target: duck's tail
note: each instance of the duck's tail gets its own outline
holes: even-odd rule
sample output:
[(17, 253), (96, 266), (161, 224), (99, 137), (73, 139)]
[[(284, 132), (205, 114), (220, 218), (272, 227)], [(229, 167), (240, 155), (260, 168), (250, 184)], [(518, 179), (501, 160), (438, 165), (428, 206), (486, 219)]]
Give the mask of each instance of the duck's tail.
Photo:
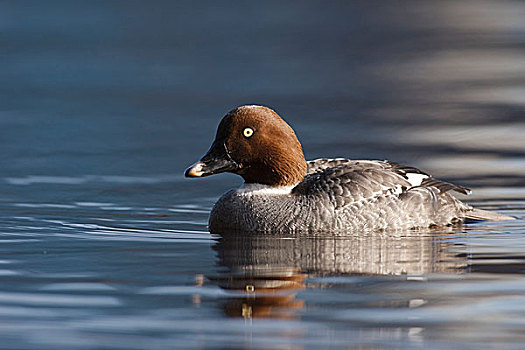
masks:
[(516, 218), (502, 214), (496, 212), (473, 208), (469, 208), (466, 212), (466, 219), (468, 220), (472, 220), (476, 221), (483, 220), (501, 221), (508, 220), (516, 220)]

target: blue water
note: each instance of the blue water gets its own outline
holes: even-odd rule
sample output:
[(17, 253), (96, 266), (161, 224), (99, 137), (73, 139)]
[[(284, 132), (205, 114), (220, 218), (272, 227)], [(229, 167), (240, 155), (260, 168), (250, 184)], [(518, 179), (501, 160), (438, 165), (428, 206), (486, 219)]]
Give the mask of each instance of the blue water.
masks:
[[(525, 3), (508, 1), (372, 2), (270, 2), (3, 1), (0, 10), (0, 349), (218, 349), (421, 348), (428, 349), (499, 348), (521, 349), (525, 341), (525, 26)], [(241, 179), (229, 174), (196, 180), (184, 179), (182, 171), (208, 149), (221, 116), (237, 105), (255, 103), (274, 107), (296, 130), (308, 159), (326, 156), (393, 160), (414, 166), (473, 189), (473, 196), (461, 198), (474, 205), (518, 217), (516, 221), (472, 223), (450, 231), (414, 232), (390, 234), (349, 232), (347, 236), (299, 237), (219, 237), (207, 233), (208, 210), (223, 192), (241, 184)]]

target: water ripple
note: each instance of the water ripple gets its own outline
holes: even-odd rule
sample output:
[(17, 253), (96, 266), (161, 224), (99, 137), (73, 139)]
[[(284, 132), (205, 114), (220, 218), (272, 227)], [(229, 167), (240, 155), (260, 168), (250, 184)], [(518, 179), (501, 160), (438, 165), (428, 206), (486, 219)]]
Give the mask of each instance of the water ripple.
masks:
[(7, 183), (13, 185), (22, 185), (24, 186), (36, 184), (51, 184), (72, 185), (76, 185), (90, 183), (106, 183), (129, 184), (153, 184), (166, 183), (181, 182), (182, 180), (181, 175), (167, 175), (143, 176), (115, 176), (93, 175), (87, 175), (74, 177), (68, 176), (43, 176), (29, 175), (31, 176), (20, 177), (16, 177), (3, 178)]
[(122, 305), (116, 297), (104, 296), (82, 295), (49, 294), (39, 293), (18, 293), (0, 292), (0, 303), (17, 304), (37, 306), (44, 305), (51, 305), (56, 307), (67, 306), (98, 307), (114, 307)]

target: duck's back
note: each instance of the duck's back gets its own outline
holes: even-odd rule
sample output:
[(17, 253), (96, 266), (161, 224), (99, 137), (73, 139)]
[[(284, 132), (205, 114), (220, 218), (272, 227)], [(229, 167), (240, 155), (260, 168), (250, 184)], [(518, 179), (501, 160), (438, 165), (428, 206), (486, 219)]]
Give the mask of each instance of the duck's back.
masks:
[(256, 186), (249, 186), (226, 193), (215, 205), (210, 217), (210, 231), (223, 233), (227, 231), (304, 232), (344, 230), (373, 230), (406, 229), (448, 225), (460, 221), (471, 208), (447, 193), (452, 190), (467, 194), (469, 189), (436, 179), (418, 169), (387, 161), (358, 161), (339, 158), (337, 159), (318, 159), (307, 162), (308, 167), (307, 174), (303, 181), (289, 191), (266, 190)]

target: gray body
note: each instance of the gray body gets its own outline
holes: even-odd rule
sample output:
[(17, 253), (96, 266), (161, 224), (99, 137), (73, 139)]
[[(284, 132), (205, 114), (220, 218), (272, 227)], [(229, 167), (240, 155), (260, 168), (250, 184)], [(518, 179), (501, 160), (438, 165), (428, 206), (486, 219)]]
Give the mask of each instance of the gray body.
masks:
[(210, 215), (209, 228), (212, 233), (243, 232), (277, 232), (284, 233), (336, 231), (389, 230), (424, 228), (449, 225), (460, 222), (471, 213), (487, 212), (474, 209), (458, 200), (449, 193), (451, 189), (468, 195), (469, 190), (463, 187), (435, 179), (417, 169), (386, 161), (357, 161), (345, 159), (318, 159), (307, 162), (307, 174), (304, 180), (287, 192), (277, 193), (271, 190), (244, 188), (229, 191), (221, 197), (215, 205)]

